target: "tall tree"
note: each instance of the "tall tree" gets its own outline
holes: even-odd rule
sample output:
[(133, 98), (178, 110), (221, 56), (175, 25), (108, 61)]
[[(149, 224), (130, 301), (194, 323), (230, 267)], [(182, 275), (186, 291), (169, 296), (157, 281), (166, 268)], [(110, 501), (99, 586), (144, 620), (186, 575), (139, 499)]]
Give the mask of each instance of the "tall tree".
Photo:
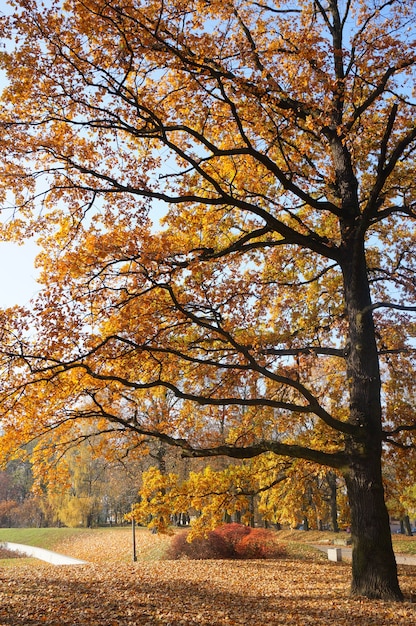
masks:
[[(249, 0), (145, 0), (110, 3), (103, 0), (58, 0), (45, 7), (35, 0), (11, 1), (14, 14), (1, 24), (7, 41), (2, 61), (10, 83), (4, 92), (1, 112), (4, 201), (15, 209), (2, 225), (5, 238), (39, 232), (44, 251), (39, 260), (45, 288), (29, 311), (5, 311), (2, 321), (2, 365), (3, 449), (13, 450), (16, 443), (83, 418), (102, 416), (115, 431), (125, 429), (179, 446), (188, 456), (249, 458), (268, 453), (313, 461), (344, 474), (351, 508), (353, 545), (352, 594), (401, 600), (382, 482), (381, 451), (395, 445), (405, 450), (414, 445), (415, 418), (401, 407), (386, 421), (382, 383), (389, 375), (385, 357), (398, 353), (406, 372), (414, 368), (413, 322), (415, 281), (414, 239), (415, 199), (414, 158), (416, 137), (414, 86), (415, 1), (314, 0), (256, 2)], [(151, 396), (160, 387), (177, 399), (162, 419), (152, 419)], [(166, 214), (159, 232), (147, 218), (162, 207)], [(325, 394), (335, 380), (339, 390), (336, 401)], [(317, 362), (331, 358), (331, 368)]]

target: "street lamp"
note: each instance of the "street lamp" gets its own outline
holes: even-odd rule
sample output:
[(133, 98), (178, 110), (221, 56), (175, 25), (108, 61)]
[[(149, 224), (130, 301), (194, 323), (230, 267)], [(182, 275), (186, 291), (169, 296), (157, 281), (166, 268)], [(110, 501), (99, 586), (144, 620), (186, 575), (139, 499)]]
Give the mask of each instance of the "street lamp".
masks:
[[(133, 562), (137, 562), (136, 545), (135, 524), (135, 520), (133, 516), (132, 517), (132, 538), (133, 558)], [(132, 506), (132, 512), (133, 510), (133, 504)]]

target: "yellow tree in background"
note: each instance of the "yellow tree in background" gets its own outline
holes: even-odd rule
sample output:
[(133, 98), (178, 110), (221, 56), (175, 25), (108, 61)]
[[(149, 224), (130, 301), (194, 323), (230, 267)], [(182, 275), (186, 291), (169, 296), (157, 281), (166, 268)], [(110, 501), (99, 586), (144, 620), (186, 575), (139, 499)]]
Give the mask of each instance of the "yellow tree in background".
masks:
[[(36, 233), (44, 250), (38, 260), (44, 288), (29, 310), (6, 310), (2, 316), (2, 356), (1, 403), (4, 454), (33, 437), (58, 437), (79, 420), (102, 419), (103, 429), (132, 433), (132, 443), (151, 436), (182, 449), (187, 456), (250, 459), (266, 454), (307, 461), (344, 475), (350, 504), (353, 547), (352, 595), (401, 600), (382, 481), (382, 452), (394, 448), (411, 456), (416, 428), (414, 414), (398, 400), (392, 412), (383, 388), (401, 377), (389, 364), (394, 357), (407, 377), (414, 371), (415, 213), (414, 153), (416, 140), (414, 79), (415, 2), (406, 0), (313, 0), (256, 2), (248, 0), (130, 0), (120, 3), (91, 0), (52, 1), (46, 8), (34, 0), (11, 1), (11, 16), (3, 20), (2, 66), (9, 80), (1, 102), (2, 145), (3, 237), (17, 239)], [(169, 403), (155, 412), (155, 397), (168, 393)]]

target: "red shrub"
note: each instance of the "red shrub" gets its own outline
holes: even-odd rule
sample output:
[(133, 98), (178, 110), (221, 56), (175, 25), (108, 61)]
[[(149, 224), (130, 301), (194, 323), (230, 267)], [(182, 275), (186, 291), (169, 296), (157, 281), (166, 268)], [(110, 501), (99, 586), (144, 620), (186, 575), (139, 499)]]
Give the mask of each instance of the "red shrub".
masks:
[(238, 558), (238, 553), (237, 548), (243, 538), (249, 535), (252, 530), (250, 527), (236, 523), (230, 523), (228, 524), (224, 524), (209, 533), (209, 538), (212, 543), (221, 542), (225, 543), (227, 555), (223, 558)]
[(191, 542), (186, 541), (189, 531), (184, 531), (175, 535), (171, 542), (170, 546), (167, 552), (167, 558), (172, 559), (188, 558), (193, 560), (212, 559), (222, 559), (229, 558), (227, 547), (220, 537), (215, 537), (213, 541), (210, 535), (208, 538), (199, 538), (195, 539)]
[(167, 558), (174, 559), (186, 558), (199, 560), (204, 559), (257, 559), (278, 558), (284, 556), (285, 552), (283, 547), (277, 544), (273, 531), (264, 529), (255, 529), (239, 524), (232, 523), (223, 525), (209, 533), (207, 538), (194, 539), (191, 543), (187, 542), (188, 531), (176, 534), (172, 541), (167, 554)]
[(237, 546), (236, 551), (239, 558), (246, 559), (271, 559), (280, 558), (285, 555), (285, 551), (284, 547), (278, 544), (273, 531), (262, 529), (251, 529), (250, 533), (243, 537)]

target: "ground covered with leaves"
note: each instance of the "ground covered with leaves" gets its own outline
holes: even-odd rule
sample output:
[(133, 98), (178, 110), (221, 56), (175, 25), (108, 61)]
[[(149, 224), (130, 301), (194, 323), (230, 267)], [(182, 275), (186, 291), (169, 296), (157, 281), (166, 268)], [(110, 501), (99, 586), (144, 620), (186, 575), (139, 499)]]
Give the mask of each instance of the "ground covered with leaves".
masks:
[[(86, 534), (61, 547), (61, 551), (89, 560), (89, 564), (80, 566), (55, 566), (34, 562), (0, 570), (0, 625), (101, 626), (154, 626), (158, 625), (171, 626), (292, 625), (382, 626), (386, 625), (409, 626), (416, 623), (416, 604), (410, 601), (416, 592), (416, 567), (406, 566), (399, 567), (401, 585), (407, 599), (403, 604), (348, 598), (350, 567), (348, 563), (330, 563), (318, 555), (315, 560), (308, 555), (303, 559), (284, 558), (277, 560), (234, 561), (140, 560), (135, 563), (128, 560), (131, 542), (128, 532), (115, 532)], [(140, 532), (137, 539), (139, 559), (154, 554), (166, 544), (166, 538)]]

